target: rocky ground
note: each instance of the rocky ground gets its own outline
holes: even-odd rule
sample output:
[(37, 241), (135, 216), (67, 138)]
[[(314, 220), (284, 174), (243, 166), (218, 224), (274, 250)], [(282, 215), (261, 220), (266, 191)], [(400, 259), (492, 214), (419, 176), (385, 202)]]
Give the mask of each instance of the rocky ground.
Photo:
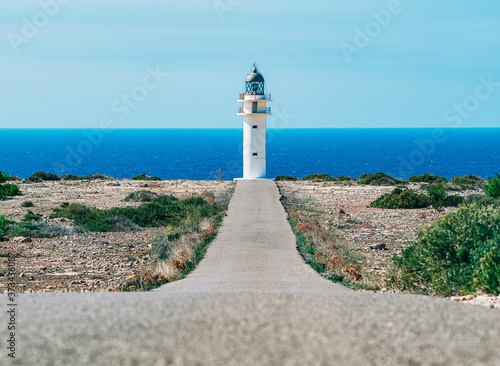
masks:
[[(19, 292), (64, 292), (113, 291), (128, 278), (151, 267), (152, 261), (149, 257), (150, 241), (161, 232), (162, 228), (146, 228), (139, 231), (110, 233), (88, 233), (40, 239), (19, 237), (0, 243), (0, 291), (5, 293), (7, 280), (7, 255), (16, 255), (14, 266), (17, 275), (14, 282)], [(59, 207), (63, 202), (78, 203), (103, 209), (106, 208), (139, 205), (139, 203), (125, 202), (124, 198), (130, 193), (139, 190), (149, 190), (161, 195), (173, 195), (179, 198), (208, 191), (213, 192), (216, 200), (226, 195), (232, 187), (233, 182), (176, 180), (172, 181), (92, 180), (84, 181), (65, 181), (34, 183), (18, 183), (23, 195), (6, 200), (0, 200), (0, 215), (17, 222), (29, 211), (42, 215), (43, 221), (70, 227), (72, 222), (63, 218), (53, 219), (48, 218), (53, 208)], [(35, 207), (24, 208), (20, 206), (23, 201), (32, 201)]]
[[(281, 192), (285, 197), (287, 201), (312, 209), (319, 214), (316, 218), (323, 224), (326, 230), (338, 232), (346, 241), (349, 247), (363, 254), (366, 258), (365, 270), (384, 277), (391, 263), (392, 256), (400, 251), (406, 242), (415, 240), (420, 229), (429, 225), (441, 217), (457, 210), (457, 208), (446, 208), (440, 212), (432, 208), (400, 210), (369, 208), (370, 203), (381, 195), (392, 191), (394, 187), (382, 186), (364, 186), (353, 183), (319, 182), (295, 181), (297, 182), (278, 182)], [(450, 300), (483, 305), (500, 309), (500, 297), (484, 295), (476, 297), (457, 297)], [(481, 192), (477, 191), (466, 191), (457, 193), (463, 196)], [(413, 184), (410, 188), (418, 190), (421, 184)]]
[[(18, 238), (0, 242), (0, 292), (6, 292), (7, 255), (17, 255), (15, 262), (15, 283), (19, 292), (60, 292), (113, 291), (128, 278), (151, 267), (152, 261), (149, 257), (150, 242), (163, 228), (146, 228), (139, 231), (111, 233), (89, 233), (42, 239)], [(439, 212), (431, 208), (411, 210), (388, 210), (369, 208), (370, 202), (394, 188), (387, 187), (360, 186), (356, 184), (321, 182), (279, 182), (281, 193), (290, 201), (313, 209), (321, 214), (319, 218), (325, 229), (339, 233), (352, 248), (366, 256), (367, 260), (366, 270), (383, 277), (387, 272), (393, 254), (398, 252), (406, 242), (416, 239), (418, 230), (432, 223), (440, 217), (457, 210), (451, 207)], [(0, 201), (0, 214), (11, 220), (19, 221), (29, 211), (42, 215), (44, 221), (70, 227), (72, 223), (65, 219), (48, 219), (52, 209), (58, 207), (64, 202), (73, 202), (101, 208), (121, 207), (140, 204), (122, 200), (131, 192), (145, 189), (161, 194), (172, 194), (179, 198), (211, 191), (217, 199), (226, 195), (233, 186), (233, 182), (215, 181), (196, 181), (176, 180), (172, 181), (86, 180), (33, 183), (18, 183), (24, 195)], [(467, 296), (450, 298), (450, 300), (483, 305), (500, 309), (500, 297), (483, 295), (478, 297)], [(20, 207), (23, 201), (33, 201), (34, 207), (28, 208)], [(459, 193), (464, 196), (478, 191), (468, 191)]]

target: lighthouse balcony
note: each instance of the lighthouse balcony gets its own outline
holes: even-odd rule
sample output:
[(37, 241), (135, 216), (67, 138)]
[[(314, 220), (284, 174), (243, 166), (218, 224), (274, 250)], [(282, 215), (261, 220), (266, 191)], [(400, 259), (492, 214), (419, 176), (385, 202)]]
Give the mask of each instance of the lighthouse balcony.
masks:
[(271, 95), (272, 94), (261, 94), (263, 95), (251, 94), (243, 93), (238, 95), (240, 96), (239, 97), (238, 102), (251, 101), (261, 101), (272, 102)]
[(240, 107), (238, 113), (238, 115), (271, 115), (271, 109), (270, 107), (266, 107), (264, 111), (264, 109), (260, 111), (256, 111), (245, 109), (244, 107)]

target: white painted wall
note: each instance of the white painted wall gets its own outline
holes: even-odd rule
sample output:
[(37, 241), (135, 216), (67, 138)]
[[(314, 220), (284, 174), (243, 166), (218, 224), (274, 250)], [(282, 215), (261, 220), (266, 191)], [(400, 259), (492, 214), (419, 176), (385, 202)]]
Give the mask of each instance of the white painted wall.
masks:
[[(266, 115), (250, 115), (243, 115), (243, 178), (247, 179), (266, 178)], [(253, 109), (253, 105), (252, 101), (258, 100), (257, 112), (264, 112), (267, 106), (267, 102), (264, 95), (259, 96), (253, 95), (245, 95), (243, 106), (245, 113), (252, 113)]]

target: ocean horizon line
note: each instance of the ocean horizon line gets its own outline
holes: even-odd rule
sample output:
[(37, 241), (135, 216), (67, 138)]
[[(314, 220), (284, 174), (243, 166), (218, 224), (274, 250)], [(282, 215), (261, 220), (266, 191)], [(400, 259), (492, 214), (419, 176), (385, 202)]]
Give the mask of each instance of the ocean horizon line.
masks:
[[(4, 127), (0, 127), (0, 130), (10, 130), (8, 131), (17, 130), (90, 130), (94, 129), (101, 130), (136, 130), (241, 130), (243, 127), (126, 127), (120, 128), (118, 127), (114, 128), (84, 127)], [(288, 127), (278, 128), (268, 127), (267, 130), (378, 130), (388, 130), (392, 129), (395, 130), (432, 130), (436, 129), (449, 130), (480, 129), (500, 129), (500, 126), (494, 127), (488, 126), (490, 127), (461, 127), (457, 128), (453, 127)]]

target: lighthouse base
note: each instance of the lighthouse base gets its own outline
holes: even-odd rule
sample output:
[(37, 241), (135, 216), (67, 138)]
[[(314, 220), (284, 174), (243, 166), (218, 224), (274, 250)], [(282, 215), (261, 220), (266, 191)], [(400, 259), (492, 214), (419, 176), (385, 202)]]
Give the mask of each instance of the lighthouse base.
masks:
[(243, 178), (248, 179), (262, 179), (266, 178), (266, 159), (256, 159), (249, 158), (244, 159), (243, 170)]

